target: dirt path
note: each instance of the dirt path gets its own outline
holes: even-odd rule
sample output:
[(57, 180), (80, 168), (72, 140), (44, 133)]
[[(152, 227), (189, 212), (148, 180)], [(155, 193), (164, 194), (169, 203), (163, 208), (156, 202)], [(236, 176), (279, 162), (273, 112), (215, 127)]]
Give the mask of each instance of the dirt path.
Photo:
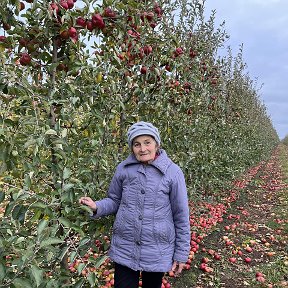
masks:
[(195, 254), (188, 270), (178, 279), (172, 279), (171, 286), (177, 288), (193, 288), (220, 287), (230, 288), (257, 287), (288, 287), (288, 194), (288, 146), (279, 146), (270, 160), (262, 165), (247, 186), (243, 189), (238, 199), (232, 203), (230, 208), (225, 213), (223, 222), (217, 224), (213, 232), (199, 241), (199, 248)]

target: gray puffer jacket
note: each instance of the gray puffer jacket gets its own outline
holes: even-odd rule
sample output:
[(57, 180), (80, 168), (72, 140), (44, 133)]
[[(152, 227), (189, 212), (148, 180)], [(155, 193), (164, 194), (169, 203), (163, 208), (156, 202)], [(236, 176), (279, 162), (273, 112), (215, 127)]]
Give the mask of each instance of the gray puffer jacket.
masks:
[(113, 227), (113, 232), (109, 254), (110, 258), (115, 262), (135, 270), (145, 271), (164, 272), (170, 271), (173, 263), (173, 261), (186, 262), (188, 258), (190, 247), (190, 235), (189, 212), (188, 200), (184, 176), (180, 168), (167, 156), (166, 152), (162, 149), (159, 156), (150, 164), (146, 165), (139, 162), (133, 154), (119, 164), (114, 175), (109, 188), (107, 197), (99, 201), (96, 201), (97, 209), (97, 213), (92, 217), (96, 218), (112, 214), (116, 214), (115, 221)]

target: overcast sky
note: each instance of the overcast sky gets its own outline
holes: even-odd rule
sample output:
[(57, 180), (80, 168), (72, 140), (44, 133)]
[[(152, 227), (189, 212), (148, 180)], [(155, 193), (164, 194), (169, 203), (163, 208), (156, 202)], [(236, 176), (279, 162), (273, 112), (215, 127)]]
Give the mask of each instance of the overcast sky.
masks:
[(205, 5), (207, 15), (210, 15), (212, 10), (216, 10), (216, 27), (225, 20), (225, 29), (230, 37), (226, 44), (231, 46), (234, 56), (239, 51), (239, 47), (242, 43), (244, 47), (243, 59), (248, 65), (247, 70), (252, 80), (258, 78), (259, 88), (261, 83), (265, 84), (260, 91), (260, 98), (264, 103), (267, 108), (267, 111), (278, 134), (281, 140), (288, 135), (288, 0), (206, 0)]

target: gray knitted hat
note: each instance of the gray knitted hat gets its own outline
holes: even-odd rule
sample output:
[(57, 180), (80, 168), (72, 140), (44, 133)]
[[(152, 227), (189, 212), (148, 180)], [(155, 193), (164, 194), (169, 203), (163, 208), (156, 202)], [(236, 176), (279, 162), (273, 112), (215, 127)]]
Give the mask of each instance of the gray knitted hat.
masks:
[(153, 137), (158, 144), (159, 146), (161, 141), (159, 132), (157, 128), (150, 123), (148, 122), (141, 121), (134, 124), (129, 128), (127, 133), (128, 143), (128, 144), (131, 149), (132, 145), (133, 139), (141, 135), (148, 135)]

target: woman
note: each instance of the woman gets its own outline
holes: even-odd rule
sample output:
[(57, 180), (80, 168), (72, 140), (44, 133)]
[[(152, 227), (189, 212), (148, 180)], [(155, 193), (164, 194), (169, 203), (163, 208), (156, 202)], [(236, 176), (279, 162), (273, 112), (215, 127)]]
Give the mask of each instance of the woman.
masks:
[(116, 214), (109, 256), (115, 263), (115, 288), (137, 288), (141, 270), (143, 288), (161, 288), (163, 274), (171, 270), (177, 275), (181, 272), (188, 258), (190, 247), (190, 232), (188, 200), (184, 176), (180, 168), (169, 158), (164, 150), (160, 148), (160, 136), (157, 128), (150, 123), (141, 121), (132, 125), (127, 132), (128, 144), (132, 152), (128, 158), (118, 165), (109, 188), (107, 198), (94, 202), (90, 197), (83, 197), (79, 199), (79, 203), (89, 206), (94, 212), (94, 219), (111, 214)]

